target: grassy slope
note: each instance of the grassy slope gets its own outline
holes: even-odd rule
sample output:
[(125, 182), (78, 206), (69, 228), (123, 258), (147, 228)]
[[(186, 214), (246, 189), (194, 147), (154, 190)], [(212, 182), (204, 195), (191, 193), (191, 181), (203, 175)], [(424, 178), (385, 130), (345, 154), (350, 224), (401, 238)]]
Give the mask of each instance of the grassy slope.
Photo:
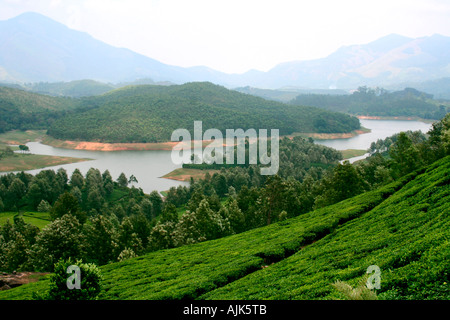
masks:
[[(225, 238), (174, 249), (158, 251), (119, 263), (112, 264), (101, 267), (105, 280), (105, 290), (101, 299), (174, 299), (189, 298), (212, 299), (317, 299), (340, 298), (330, 284), (339, 279), (355, 285), (369, 265), (376, 264), (382, 269), (381, 297), (396, 298), (395, 287), (404, 298), (423, 290), (423, 297), (449, 297), (448, 280), (450, 245), (450, 191), (449, 186), (450, 156), (429, 167), (410, 175), (388, 186), (286, 221)], [(41, 281), (36, 284), (27, 285), (0, 293), (0, 299), (29, 299), (33, 291), (46, 290), (48, 282)]]
[(53, 97), (47, 95), (39, 94), (18, 89), (0, 86), (0, 101), (2, 105), (11, 107), (15, 108), (24, 113), (33, 112), (37, 112), (45, 110), (65, 110), (74, 108), (76, 105), (73, 100), (69, 99), (70, 98)]
[[(22, 212), (24, 213), (20, 213), (20, 215), (24, 220), (25, 222), (33, 225), (38, 227), (40, 229), (44, 228), (47, 224), (51, 223), (51, 219), (49, 213), (33, 212)], [(3, 212), (1, 213), (0, 214), (0, 226), (4, 225), (8, 219), (11, 223), (13, 223), (14, 219), (14, 217), (18, 215), (18, 213), (16, 212)]]
[(17, 154), (12, 157), (7, 157), (0, 160), (0, 172), (19, 171), (24, 171), (54, 166), (85, 161), (90, 160), (81, 158), (65, 157), (44, 155), (26, 154)]
[(30, 130), (24, 131), (15, 130), (4, 133), (0, 133), (0, 143), (7, 144), (18, 144), (16, 145), (22, 144), (24, 145), (29, 142), (38, 140), (45, 136), (46, 133), (45, 130)]
[(176, 180), (183, 181), (190, 181), (191, 177), (195, 179), (195, 180), (199, 179), (203, 179), (205, 177), (206, 173), (208, 173), (212, 176), (215, 172), (216, 173), (220, 172), (220, 170), (207, 170), (209, 169), (204, 170), (198, 169), (182, 168), (178, 168), (167, 174), (161, 177), (163, 178)]

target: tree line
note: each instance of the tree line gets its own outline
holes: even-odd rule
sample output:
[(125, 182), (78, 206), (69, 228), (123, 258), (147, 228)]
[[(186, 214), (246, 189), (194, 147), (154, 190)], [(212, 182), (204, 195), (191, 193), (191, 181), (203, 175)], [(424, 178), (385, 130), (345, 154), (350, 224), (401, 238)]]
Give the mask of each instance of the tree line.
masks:
[(369, 88), (363, 85), (350, 95), (305, 94), (299, 95), (290, 102), (291, 104), (313, 106), (332, 111), (342, 112), (357, 115), (382, 116), (395, 116), (418, 117), (426, 119), (442, 119), (450, 109), (449, 103), (436, 100), (433, 100), (433, 96), (412, 88), (406, 88), (401, 91), (389, 92), (382, 88)]

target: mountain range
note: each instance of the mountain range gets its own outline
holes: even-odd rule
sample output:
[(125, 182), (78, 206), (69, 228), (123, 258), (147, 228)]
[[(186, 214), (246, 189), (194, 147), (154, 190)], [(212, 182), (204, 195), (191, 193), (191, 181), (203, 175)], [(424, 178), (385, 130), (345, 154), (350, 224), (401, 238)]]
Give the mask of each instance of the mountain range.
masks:
[(229, 87), (248, 86), (273, 89), (286, 86), (312, 88), (328, 88), (351, 89), (362, 85), (377, 86), (385, 86), (408, 82), (433, 81), (450, 76), (450, 37), (435, 35), (413, 39), (396, 34), (392, 34), (367, 44), (345, 46), (326, 57), (313, 60), (284, 62), (266, 72), (254, 70), (241, 74), (228, 74), (203, 66), (185, 68), (166, 64), (124, 48), (114, 47), (93, 38), (89, 34), (71, 29), (64, 25), (38, 13), (28, 12), (8, 20), (0, 21), (0, 81), (12, 83), (37, 82), (62, 82), (87, 79), (110, 83), (131, 82), (141, 78), (150, 78), (155, 81), (168, 81), (179, 84), (196, 81), (207, 81)]

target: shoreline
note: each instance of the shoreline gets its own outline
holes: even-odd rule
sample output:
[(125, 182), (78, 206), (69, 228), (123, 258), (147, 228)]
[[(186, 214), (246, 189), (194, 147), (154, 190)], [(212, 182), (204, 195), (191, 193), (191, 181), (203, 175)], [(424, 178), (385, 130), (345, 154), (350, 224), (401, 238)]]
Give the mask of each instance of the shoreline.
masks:
[(91, 159), (68, 157), (55, 156), (47, 155), (25, 154), (15, 154), (14, 156), (10, 157), (3, 158), (0, 162), (0, 173), (13, 172), (27, 171), (68, 164), (90, 161)]
[(220, 172), (220, 170), (214, 169), (202, 169), (182, 168), (178, 168), (160, 177), (161, 178), (169, 179), (178, 181), (189, 182), (191, 178), (198, 179), (203, 179), (208, 172), (211, 176), (216, 172)]
[[(96, 142), (82, 141), (62, 140), (56, 139), (45, 134), (40, 141), (42, 143), (53, 147), (76, 150), (97, 151), (109, 152), (120, 151), (171, 151), (174, 147), (180, 143), (180, 141), (172, 141), (152, 143), (110, 143)], [(362, 128), (348, 133), (295, 133), (286, 136), (290, 138), (297, 136), (300, 136), (304, 138), (308, 138), (310, 137), (317, 140), (334, 139), (344, 139), (371, 132), (371, 130), (363, 127)], [(202, 147), (208, 146), (211, 140), (202, 140)], [(280, 136), (281, 139), (284, 136)]]
[(426, 119), (418, 117), (406, 116), (366, 116), (358, 115), (357, 118), (363, 120), (390, 120), (409, 121), (417, 121), (425, 123), (433, 123), (440, 120), (428, 119)]
[(346, 139), (351, 138), (361, 134), (370, 133), (372, 129), (361, 127), (361, 129), (355, 130), (351, 132), (347, 133), (293, 133), (293, 134), (288, 136), (288, 137), (292, 137), (299, 136), (305, 138), (312, 138), (315, 140), (327, 140)]

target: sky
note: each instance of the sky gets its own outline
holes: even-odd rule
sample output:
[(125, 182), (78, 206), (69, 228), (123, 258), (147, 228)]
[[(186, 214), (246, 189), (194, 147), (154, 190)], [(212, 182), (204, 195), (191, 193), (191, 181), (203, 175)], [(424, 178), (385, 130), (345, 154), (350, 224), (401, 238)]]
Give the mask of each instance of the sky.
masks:
[(438, 34), (450, 36), (450, 0), (440, 0), (300, 0), (150, 0), (0, 0), (0, 20), (5, 20), (30, 11), (41, 13), (73, 29), (89, 33), (92, 37), (114, 46), (127, 48), (167, 64), (185, 67), (202, 65), (227, 73), (243, 73), (252, 69), (267, 71), (280, 63), (298, 60), (309, 60), (325, 57), (343, 46), (368, 43), (384, 36), (394, 33), (413, 38)]

